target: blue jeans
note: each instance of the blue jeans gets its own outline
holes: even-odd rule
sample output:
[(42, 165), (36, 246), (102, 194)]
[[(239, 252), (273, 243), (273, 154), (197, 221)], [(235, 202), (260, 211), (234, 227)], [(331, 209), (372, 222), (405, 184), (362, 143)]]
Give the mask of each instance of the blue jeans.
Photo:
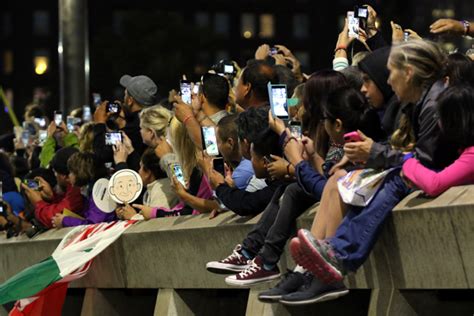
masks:
[(364, 262), (370, 253), (379, 235), (384, 222), (391, 213), (392, 209), (411, 191), (405, 184), (400, 176), (400, 168), (396, 168), (386, 176), (382, 185), (368, 206), (363, 208), (351, 206), (346, 216), (336, 232), (335, 236), (329, 239), (330, 242), (336, 252), (337, 256), (342, 262), (345, 269), (352, 271), (356, 271)]

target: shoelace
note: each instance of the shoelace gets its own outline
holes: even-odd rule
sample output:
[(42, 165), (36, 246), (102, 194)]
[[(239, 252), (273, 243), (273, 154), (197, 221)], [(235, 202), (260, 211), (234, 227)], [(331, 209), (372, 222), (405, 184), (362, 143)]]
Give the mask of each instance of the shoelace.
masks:
[(238, 250), (233, 250), (233, 252), (230, 256), (225, 259), (224, 258), (224, 262), (228, 262), (235, 258), (238, 258), (236, 259), (241, 260), (242, 255), (241, 255), (236, 251)]
[(240, 277), (243, 278), (252, 275), (252, 274), (257, 272), (260, 268), (257, 264), (253, 263), (252, 264), (252, 265), (245, 270), (239, 273)]

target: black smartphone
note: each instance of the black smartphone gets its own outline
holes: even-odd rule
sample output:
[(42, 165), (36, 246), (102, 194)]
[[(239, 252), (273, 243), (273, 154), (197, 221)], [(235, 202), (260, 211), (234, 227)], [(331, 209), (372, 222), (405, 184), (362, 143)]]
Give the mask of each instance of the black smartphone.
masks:
[(34, 179), (23, 179), (24, 183), (28, 186), (28, 188), (35, 190), (39, 190), (39, 181)]
[(287, 88), (285, 84), (271, 84), (269, 81), (268, 88), (271, 110), (274, 117), (277, 117), (283, 120), (288, 120), (289, 116), (287, 102)]
[(224, 159), (221, 157), (217, 157), (213, 159), (213, 169), (225, 176), (225, 166)]
[(269, 55), (272, 55), (270, 56), (278, 54), (278, 48), (276, 47), (271, 47), (270, 50)]
[(191, 103), (191, 85), (190, 81), (186, 80), (181, 80), (180, 83), (180, 92), (183, 102), (190, 105)]
[(206, 151), (209, 156), (215, 156), (213, 157), (219, 156), (219, 152), (217, 144), (216, 130), (214, 126), (204, 126), (201, 128), (202, 132), (202, 141), (203, 149)]
[(111, 146), (116, 145), (120, 143), (122, 143), (122, 136), (121, 132), (108, 132), (106, 133), (105, 134), (105, 144)]
[(121, 109), (121, 107), (119, 103), (115, 102), (109, 102), (106, 109), (107, 113), (119, 113)]
[(369, 13), (368, 10), (367, 6), (356, 6), (354, 9), (354, 11), (355, 17), (359, 19), (359, 27), (364, 30), (366, 31), (367, 29), (367, 22)]

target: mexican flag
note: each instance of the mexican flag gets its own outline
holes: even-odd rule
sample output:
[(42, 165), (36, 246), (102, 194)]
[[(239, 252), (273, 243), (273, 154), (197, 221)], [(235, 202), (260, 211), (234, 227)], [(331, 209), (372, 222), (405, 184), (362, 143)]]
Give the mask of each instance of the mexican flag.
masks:
[(120, 237), (122, 233), (136, 221), (120, 221), (83, 226), (78, 226), (66, 235), (50, 257), (20, 272), (2, 284), (0, 284), (0, 305), (16, 301), (14, 308), (10, 313), (11, 316), (23, 315), (34, 316), (38, 315), (60, 316), (69, 282), (80, 278), (86, 274), (94, 258)]

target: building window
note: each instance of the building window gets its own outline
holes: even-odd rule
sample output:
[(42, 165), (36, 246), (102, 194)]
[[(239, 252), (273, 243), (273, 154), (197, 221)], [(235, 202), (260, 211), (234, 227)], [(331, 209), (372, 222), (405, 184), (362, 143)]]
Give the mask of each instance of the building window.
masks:
[(229, 15), (226, 13), (219, 12), (215, 14), (214, 20), (214, 24), (215, 32), (216, 34), (228, 36), (230, 28), (229, 29), (230, 23)]
[(256, 29), (255, 22), (255, 15), (251, 13), (243, 13), (241, 19), (241, 35), (245, 38), (249, 39), (255, 36), (255, 27)]
[(13, 73), (14, 66), (13, 63), (13, 52), (10, 50), (8, 50), (4, 52), (3, 59), (3, 73), (6, 75)]
[(260, 37), (265, 38), (270, 38), (274, 37), (274, 16), (271, 14), (264, 14), (260, 15), (260, 34), (259, 32)]
[(1, 22), (0, 20), (1, 25), (0, 36), (4, 37), (8, 37), (11, 35), (12, 31), (12, 23), (11, 16), (10, 12), (3, 12), (0, 16)]
[(50, 30), (49, 20), (50, 20), (49, 12), (47, 11), (42, 10), (40, 11), (35, 11), (33, 14), (33, 34), (37, 36), (45, 36), (49, 34)]
[(295, 14), (293, 17), (293, 35), (295, 38), (304, 39), (309, 37), (309, 28), (310, 24), (309, 22), (309, 18), (307, 14)]
[(197, 12), (195, 15), (195, 23), (197, 27), (204, 28), (208, 27), (210, 23), (209, 14), (205, 12)]

